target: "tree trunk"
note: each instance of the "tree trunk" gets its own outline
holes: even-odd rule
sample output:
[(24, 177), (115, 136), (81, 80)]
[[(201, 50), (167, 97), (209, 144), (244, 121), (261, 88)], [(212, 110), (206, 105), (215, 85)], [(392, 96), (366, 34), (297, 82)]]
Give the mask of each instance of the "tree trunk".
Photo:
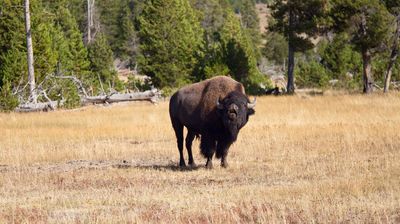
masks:
[(392, 72), (393, 65), (394, 65), (397, 59), (398, 55), (398, 50), (400, 31), (400, 14), (398, 14), (397, 17), (397, 25), (396, 32), (394, 38), (390, 60), (385, 74), (384, 93), (386, 93), (389, 91), (390, 83)]
[(38, 102), (37, 101), (36, 89), (35, 82), (34, 69), (33, 62), (34, 64), (33, 52), (32, 43), (31, 30), (30, 21), (29, 0), (25, 0), (25, 25), (26, 33), (27, 49), (27, 53), (28, 73), (28, 81), (30, 88), (30, 100), (34, 103)]
[(97, 96), (85, 97), (81, 100), (83, 105), (94, 104), (115, 103), (117, 102), (136, 101), (146, 101), (157, 102), (160, 96), (160, 92), (157, 90), (149, 90), (147, 91), (142, 92), (130, 93), (122, 94), (118, 93), (110, 95), (102, 96)]
[(289, 94), (293, 94), (295, 90), (294, 83), (294, 50), (292, 41), (292, 35), (293, 17), (291, 9), (289, 12), (289, 27), (288, 50), (288, 72), (287, 89), (287, 93)]
[(365, 48), (362, 50), (363, 66), (363, 86), (364, 84), (363, 92), (368, 94), (369, 92), (370, 94), (373, 90), (373, 84), (374, 84), (371, 72), (371, 57), (372, 57), (369, 49)]
[(91, 41), (91, 28), (92, 24), (90, 23), (92, 23), (91, 6), (91, 0), (87, 0), (87, 45), (89, 45)]
[(294, 51), (291, 43), (289, 43), (288, 61), (288, 72), (287, 89), (287, 93), (292, 94), (293, 94), (295, 90), (294, 83)]

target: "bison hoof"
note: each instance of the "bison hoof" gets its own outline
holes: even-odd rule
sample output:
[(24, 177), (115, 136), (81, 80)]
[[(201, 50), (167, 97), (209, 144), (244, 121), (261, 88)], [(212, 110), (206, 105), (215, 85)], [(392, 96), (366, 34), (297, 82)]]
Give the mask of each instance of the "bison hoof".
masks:
[(209, 162), (207, 162), (206, 165), (206, 169), (212, 169), (213, 167), (213, 165), (211, 161)]
[(184, 161), (181, 161), (179, 164), (180, 167), (186, 167), (186, 165)]
[(229, 166), (230, 165), (226, 162), (222, 162), (221, 165), (223, 168), (228, 168)]
[(193, 162), (191, 163), (189, 163), (190, 168), (196, 168), (196, 164)]

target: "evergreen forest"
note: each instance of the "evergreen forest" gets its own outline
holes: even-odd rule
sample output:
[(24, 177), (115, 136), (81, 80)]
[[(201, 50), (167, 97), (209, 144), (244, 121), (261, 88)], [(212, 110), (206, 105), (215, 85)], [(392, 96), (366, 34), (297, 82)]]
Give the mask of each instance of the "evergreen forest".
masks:
[[(30, 0), (30, 17), (35, 88), (37, 96), (34, 100), (28, 85), (27, 37), (26, 26), (26, 0), (0, 0), (0, 109), (4, 111), (12, 110), (23, 102), (53, 100), (64, 101), (64, 107), (71, 108), (79, 106), (83, 88), (88, 95), (100, 95), (112, 92), (142, 91), (153, 88), (161, 89), (165, 97), (184, 85), (219, 75), (229, 75), (244, 85), (248, 94), (260, 95), (273, 88), (279, 88), (281, 92), (290, 94), (301, 88), (336, 89), (358, 92), (389, 91), (398, 90), (400, 85), (400, 60), (398, 56), (400, 29), (400, 0), (291, 0), (285, 1), (263, 0), (51, 0)], [(283, 77), (285, 84), (280, 86), (273, 80), (277, 77)], [(130, 73), (124, 81), (120, 76), (122, 70)], [(260, 16), (266, 16), (267, 25), (261, 22)], [(260, 6), (268, 12), (260, 15)]]

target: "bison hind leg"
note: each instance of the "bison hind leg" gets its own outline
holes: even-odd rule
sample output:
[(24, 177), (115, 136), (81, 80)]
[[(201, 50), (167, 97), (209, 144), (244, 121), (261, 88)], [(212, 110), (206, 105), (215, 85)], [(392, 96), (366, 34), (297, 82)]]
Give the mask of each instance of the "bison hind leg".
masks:
[(180, 156), (180, 160), (179, 165), (180, 167), (184, 167), (186, 166), (183, 154), (183, 139), (184, 141), (183, 134), (183, 125), (179, 122), (174, 122), (173, 120), (173, 126), (177, 140), (177, 143)]
[(196, 166), (194, 162), (194, 161), (192, 153), (192, 143), (196, 135), (195, 134), (195, 133), (188, 129), (188, 132), (185, 140), (186, 144), (186, 147), (188, 154), (189, 165), (192, 167)]

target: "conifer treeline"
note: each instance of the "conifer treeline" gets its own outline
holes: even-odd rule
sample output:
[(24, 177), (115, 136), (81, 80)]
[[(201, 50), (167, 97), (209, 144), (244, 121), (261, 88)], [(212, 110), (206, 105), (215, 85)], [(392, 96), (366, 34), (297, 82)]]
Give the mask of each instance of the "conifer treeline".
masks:
[[(54, 100), (66, 100), (68, 108), (79, 105), (79, 91), (71, 79), (49, 79), (45, 77), (74, 76), (83, 82), (84, 88), (91, 94), (98, 94), (112, 90), (122, 91), (136, 82), (122, 83), (118, 78), (113, 64), (116, 59), (141, 74), (151, 77), (151, 83), (147, 83), (163, 90), (166, 94), (185, 84), (205, 79), (215, 75), (230, 75), (244, 84), (249, 93), (262, 93), (269, 84), (267, 76), (271, 69), (261, 69), (278, 65), (289, 77), (287, 92), (293, 92), (295, 87), (304, 87), (362, 89), (367, 92), (392, 80), (400, 80), (398, 49), (400, 29), (400, 0), (373, 1), (361, 0), (352, 1), (338, 0), (295, 0), (285, 1), (263, 0), (116, 0), (112, 1), (96, 0), (93, 8), (91, 34), (88, 39), (87, 3), (94, 1), (76, 0), (31, 0), (32, 33), (34, 53), (34, 62), (38, 91), (45, 89), (48, 97)], [(3, 110), (13, 108), (20, 102), (28, 99), (27, 82), (26, 43), (24, 29), (23, 0), (0, 0), (0, 106)], [(264, 37), (260, 33), (259, 23), (255, 3), (267, 3), (271, 14), (268, 20), (268, 32)]]
[[(94, 95), (110, 89), (124, 90), (124, 84), (118, 80), (113, 64), (115, 58), (124, 61), (132, 68), (137, 68), (139, 73), (151, 77), (151, 84), (168, 92), (168, 89), (174, 89), (190, 82), (197, 81), (216, 75), (230, 74), (247, 85), (245, 86), (256, 92), (260, 83), (266, 82), (256, 67), (260, 54), (258, 49), (260, 44), (257, 19), (253, 0), (234, 1), (220, 0), (118, 0), (112, 1), (96, 0), (93, 12), (92, 42), (87, 44), (87, 1), (79, 0), (31, 0), (32, 30), (36, 77), (36, 83), (41, 83), (49, 75), (74, 76), (83, 81), (85, 87)], [(11, 107), (28, 95), (24, 87), (27, 81), (27, 71), (23, 8), (23, 0), (0, 0), (0, 85), (2, 97), (0, 104), (4, 107), (11, 102)], [(67, 98), (73, 106), (78, 93), (71, 80), (62, 79), (57, 81), (57, 85), (51, 82), (44, 83), (55, 87), (40, 86), (49, 90), (48, 95), (51, 99)], [(235, 14), (234, 9), (242, 11), (241, 19)], [(20, 90), (25, 93), (17, 99), (16, 92)]]

